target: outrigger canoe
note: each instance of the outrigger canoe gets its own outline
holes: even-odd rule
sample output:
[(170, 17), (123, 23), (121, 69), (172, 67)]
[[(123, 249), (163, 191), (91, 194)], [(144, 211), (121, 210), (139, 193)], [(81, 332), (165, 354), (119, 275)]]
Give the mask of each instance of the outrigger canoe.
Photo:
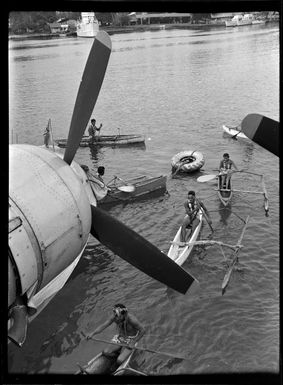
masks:
[(230, 136), (236, 136), (237, 134), (237, 138), (248, 139), (248, 137), (242, 132), (238, 129), (240, 127), (230, 127), (226, 125), (223, 125), (223, 129), (225, 133), (226, 133)]
[[(144, 136), (140, 135), (131, 134), (129, 135), (108, 135), (110, 136), (104, 135), (96, 136), (94, 141), (88, 136), (83, 136), (80, 142), (80, 147), (99, 146), (122, 146), (133, 145), (144, 144), (145, 140)], [(57, 139), (55, 141), (59, 147), (65, 148), (67, 145), (67, 139)]]
[(218, 177), (218, 188), (217, 190), (220, 201), (222, 202), (224, 206), (227, 206), (231, 200), (232, 198), (233, 193), (232, 186), (231, 177), (226, 190), (226, 188), (221, 189), (220, 187), (220, 183), (221, 177)]
[(200, 217), (200, 221), (193, 234), (190, 235), (188, 240), (186, 240), (186, 245), (182, 246), (180, 244), (181, 226), (179, 229), (176, 234), (168, 252), (168, 257), (170, 258), (176, 263), (180, 266), (186, 261), (190, 254), (198, 237), (202, 224), (203, 219), (203, 215), (202, 210), (199, 210)]
[(116, 361), (120, 353), (122, 348), (116, 352), (116, 354), (111, 357), (107, 357), (101, 352), (91, 359), (86, 365), (82, 366), (79, 365), (80, 369), (75, 373), (77, 374), (106, 375), (123, 375), (126, 371), (131, 372), (136, 372), (136, 371), (128, 367), (130, 361), (135, 353), (134, 348), (126, 360), (119, 366)]
[[(98, 205), (115, 204), (136, 200), (145, 196), (151, 193), (161, 194), (166, 192), (166, 183), (167, 177), (164, 175), (154, 177), (143, 175), (131, 179), (125, 180), (115, 176), (113, 182), (107, 185), (111, 189), (104, 198), (98, 201)], [(129, 192), (123, 191), (120, 190), (121, 186), (123, 190), (128, 186), (134, 186)], [(93, 184), (94, 193), (96, 186)]]

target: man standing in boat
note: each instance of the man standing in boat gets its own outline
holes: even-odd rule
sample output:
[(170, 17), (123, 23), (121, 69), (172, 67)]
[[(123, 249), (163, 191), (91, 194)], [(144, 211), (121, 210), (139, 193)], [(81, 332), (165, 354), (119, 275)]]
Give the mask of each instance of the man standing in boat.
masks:
[[(116, 304), (113, 308), (113, 313), (109, 319), (95, 329), (87, 338), (90, 339), (95, 335), (100, 333), (109, 326), (113, 323), (116, 323), (118, 335), (117, 333), (112, 339), (112, 342), (125, 344), (130, 347), (123, 347), (117, 359), (117, 364), (119, 365), (125, 361), (130, 354), (132, 349), (137, 341), (141, 339), (145, 332), (145, 329), (135, 316), (129, 313), (127, 308), (122, 304)], [(116, 355), (116, 354), (121, 348), (119, 345), (115, 346), (111, 345), (103, 350), (103, 355), (111, 357)]]
[(91, 119), (91, 122), (88, 128), (88, 132), (91, 140), (92, 142), (92, 144), (95, 140), (95, 138), (96, 132), (100, 132), (100, 130), (102, 127), (102, 122), (99, 127), (96, 127), (96, 121), (95, 119)]
[(200, 214), (199, 210), (201, 209), (209, 224), (210, 226), (212, 223), (208, 211), (203, 203), (198, 199), (196, 199), (195, 193), (196, 192), (192, 190), (188, 192), (188, 196), (187, 199), (184, 204), (185, 209), (187, 214), (184, 219), (181, 230), (180, 238), (180, 242), (184, 243), (186, 242), (187, 232), (187, 228), (190, 228), (191, 230), (190, 234), (193, 234), (200, 221)]
[(238, 172), (238, 170), (234, 162), (229, 158), (229, 154), (228, 153), (224, 153), (223, 155), (223, 159), (220, 162), (219, 169), (220, 185), (220, 189), (228, 189), (229, 187), (229, 183), (231, 178), (232, 170), (232, 165)]

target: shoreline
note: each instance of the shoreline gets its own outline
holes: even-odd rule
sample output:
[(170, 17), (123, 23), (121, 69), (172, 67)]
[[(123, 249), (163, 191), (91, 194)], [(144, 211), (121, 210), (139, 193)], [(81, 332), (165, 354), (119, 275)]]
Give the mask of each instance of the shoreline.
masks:
[[(138, 32), (153, 31), (175, 29), (195, 29), (200, 28), (205, 29), (203, 28), (219, 27), (226, 28), (224, 24), (220, 23), (216, 24), (198, 24), (185, 23), (181, 24), (162, 24), (140, 25), (136, 26), (116, 27), (100, 27), (100, 31), (104, 31), (111, 35), (118, 33), (125, 33)], [(38, 39), (50, 39), (64, 37), (76, 37), (76, 33), (68, 34), (63, 34), (55, 33), (57, 34), (45, 33), (29, 33), (31, 34), (8, 35), (9, 40), (15, 40)]]
[[(100, 31), (104, 31), (111, 35), (118, 33), (146, 32), (147, 31), (169, 30), (174, 29), (198, 29), (221, 28), (230, 28), (226, 27), (225, 23), (196, 24), (188, 23), (178, 23), (176, 24), (160, 24), (140, 25), (121, 27), (100, 27)], [(49, 33), (35, 33), (16, 35), (9, 34), (8, 37), (9, 40), (14, 40), (21, 41), (19, 40), (38, 39), (50, 39), (66, 37), (77, 37), (76, 32), (64, 34), (60, 33), (53, 34)], [(266, 23), (278, 23), (278, 20), (267, 20)]]

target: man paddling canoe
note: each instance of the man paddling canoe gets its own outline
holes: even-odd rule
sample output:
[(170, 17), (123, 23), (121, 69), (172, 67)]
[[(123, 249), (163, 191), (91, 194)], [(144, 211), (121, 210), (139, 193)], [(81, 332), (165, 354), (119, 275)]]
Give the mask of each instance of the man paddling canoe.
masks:
[(188, 192), (188, 197), (184, 204), (185, 209), (187, 214), (184, 219), (181, 230), (180, 238), (180, 242), (185, 243), (186, 241), (187, 232), (187, 228), (191, 228), (191, 233), (192, 235), (200, 221), (199, 216), (199, 211), (201, 208), (203, 212), (206, 216), (209, 224), (211, 225), (212, 222), (209, 215), (208, 211), (203, 203), (198, 199), (196, 199), (195, 193), (196, 192), (192, 190)]
[(229, 154), (228, 153), (224, 153), (223, 155), (223, 159), (220, 161), (219, 168), (220, 185), (220, 189), (224, 189), (224, 188), (228, 189), (229, 183), (231, 178), (232, 170), (232, 165), (238, 172), (238, 170), (234, 162), (229, 158)]
[(116, 304), (113, 308), (113, 313), (111, 317), (102, 324), (95, 329), (87, 338), (90, 339), (96, 334), (100, 333), (114, 322), (116, 324), (118, 333), (112, 338), (112, 342), (127, 344), (130, 348), (121, 348), (118, 344), (117, 347), (112, 345), (108, 347), (103, 350), (103, 355), (111, 357), (121, 349), (121, 351), (117, 359), (117, 364), (119, 365), (123, 363), (128, 357), (131, 353), (131, 349), (133, 348), (135, 343), (144, 335), (145, 329), (135, 316), (129, 313), (126, 307), (122, 304)]

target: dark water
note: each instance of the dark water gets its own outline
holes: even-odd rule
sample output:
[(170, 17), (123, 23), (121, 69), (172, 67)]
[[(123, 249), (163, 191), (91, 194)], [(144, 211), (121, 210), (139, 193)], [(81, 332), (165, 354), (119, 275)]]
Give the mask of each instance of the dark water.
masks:
[[(250, 141), (234, 140), (223, 135), (222, 124), (238, 125), (247, 113), (258, 113), (279, 120), (279, 25), (268, 24), (231, 29), (199, 30), (178, 30), (112, 35), (113, 49), (104, 82), (94, 113), (98, 123), (103, 122), (103, 134), (115, 134), (119, 126), (121, 133), (140, 133), (146, 136), (146, 147), (102, 148), (94, 152), (87, 148), (78, 149), (76, 160), (87, 165), (94, 171), (99, 164), (106, 167), (105, 181), (116, 175), (125, 178), (140, 174), (158, 175), (167, 173), (167, 195), (112, 208), (109, 212), (166, 253), (184, 215), (183, 203), (188, 189), (194, 189), (210, 211), (215, 229), (214, 239), (233, 244), (239, 239), (243, 223), (237, 216), (222, 207), (216, 194), (214, 182), (200, 184), (196, 180), (199, 175), (212, 172), (217, 168), (223, 152), (228, 152), (238, 167), (264, 175), (270, 202), (269, 217), (264, 216), (262, 195), (235, 193), (232, 202), (232, 211), (242, 218), (251, 216), (243, 241), (244, 247), (226, 293), (221, 296), (221, 285), (227, 266), (219, 247), (197, 247), (183, 266), (201, 282), (194, 293), (182, 296), (154, 281), (122, 260), (92, 238), (79, 264), (66, 285), (29, 327), (27, 342), (21, 350), (10, 345), (8, 352), (9, 371), (15, 373), (75, 373), (77, 362), (84, 364), (102, 349), (103, 344), (84, 340), (82, 333), (87, 333), (106, 319), (114, 303), (123, 302), (145, 325), (148, 331), (141, 345), (151, 348), (190, 357), (189, 362), (149, 353), (138, 353), (132, 363), (133, 367), (156, 375), (166, 374), (270, 371), (276, 373), (279, 369), (279, 169), (278, 158)], [(11, 42), (9, 51), (10, 87), (10, 138), (22, 143), (43, 144), (42, 133), (50, 117), (55, 138), (66, 137), (79, 83), (91, 44), (89, 39), (70, 38), (47, 41)], [(174, 179), (170, 177), (172, 155), (184, 150), (199, 150), (205, 157), (204, 172)], [(246, 174), (235, 174), (234, 187), (240, 190), (260, 190), (259, 178)], [(202, 240), (211, 235), (206, 223), (201, 232)], [(109, 339), (114, 332), (110, 327), (99, 336)], [(227, 259), (232, 254), (227, 250)]]

